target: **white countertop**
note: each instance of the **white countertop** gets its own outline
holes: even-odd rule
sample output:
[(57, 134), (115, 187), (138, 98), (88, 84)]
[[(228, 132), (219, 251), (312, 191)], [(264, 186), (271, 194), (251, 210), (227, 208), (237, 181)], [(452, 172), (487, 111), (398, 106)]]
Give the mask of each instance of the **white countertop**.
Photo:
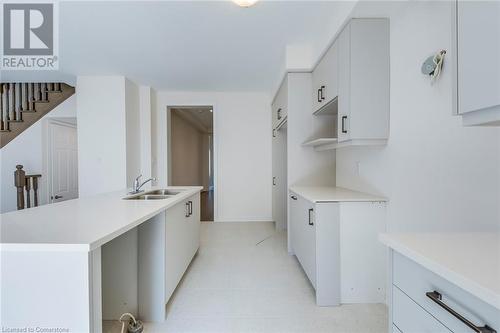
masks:
[(378, 202), (387, 201), (387, 198), (380, 196), (365, 193), (338, 187), (305, 186), (292, 186), (289, 190), (310, 201), (315, 203), (324, 202)]
[(168, 187), (168, 189), (183, 189), (184, 191), (170, 198), (159, 200), (122, 200), (128, 195), (126, 190), (108, 193), (51, 204), (23, 210), (0, 214), (0, 238), (2, 251), (33, 250), (61, 250), (90, 251), (137, 226), (143, 222), (172, 206), (201, 191), (202, 187), (195, 187)]
[(381, 234), (379, 238), (381, 242), (396, 251), (482, 300), (500, 310), (500, 233), (395, 233), (391, 234)]

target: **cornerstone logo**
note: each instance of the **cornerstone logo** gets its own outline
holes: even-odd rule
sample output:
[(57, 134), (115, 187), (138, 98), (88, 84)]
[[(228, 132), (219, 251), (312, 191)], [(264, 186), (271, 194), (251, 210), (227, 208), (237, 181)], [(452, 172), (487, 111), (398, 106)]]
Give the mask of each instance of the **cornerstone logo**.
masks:
[(2, 47), (0, 69), (5, 70), (58, 70), (58, 44), (57, 3), (33, 3), (17, 2), (15, 3), (3, 3), (1, 16), (3, 20)]

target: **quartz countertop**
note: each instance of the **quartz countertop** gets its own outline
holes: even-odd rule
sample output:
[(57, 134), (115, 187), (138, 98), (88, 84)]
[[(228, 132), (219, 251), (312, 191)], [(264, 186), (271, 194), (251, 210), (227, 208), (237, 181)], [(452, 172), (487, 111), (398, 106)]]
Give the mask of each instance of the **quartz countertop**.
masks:
[(500, 233), (480, 233), (469, 232), (465, 233), (384, 233), (379, 236), (380, 241), (395, 251), (403, 255), (489, 304), (500, 310)]
[(339, 187), (304, 186), (292, 186), (289, 190), (293, 192), (309, 201), (316, 203), (325, 202), (381, 202), (388, 201), (386, 197), (350, 190), (345, 188)]
[(125, 190), (85, 197), (8, 213), (0, 214), (0, 247), (2, 251), (33, 250), (61, 250), (90, 251), (102, 245), (116, 237), (128, 231), (161, 212), (181, 202), (191, 196), (201, 191), (202, 187), (194, 186), (192, 187), (167, 187), (167, 189), (182, 190), (180, 193), (170, 198), (159, 200), (123, 200), (123, 198), (129, 196)]

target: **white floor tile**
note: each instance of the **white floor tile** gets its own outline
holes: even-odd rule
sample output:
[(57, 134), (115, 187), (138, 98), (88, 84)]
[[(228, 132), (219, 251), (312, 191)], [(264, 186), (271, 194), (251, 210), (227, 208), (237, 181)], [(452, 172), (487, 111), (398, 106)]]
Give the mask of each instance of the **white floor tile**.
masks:
[[(201, 247), (167, 307), (167, 320), (163, 323), (145, 323), (145, 332), (321, 332), (387, 332), (387, 310), (384, 304), (368, 304), (344, 305), (337, 307), (319, 307), (315, 305), (314, 290), (295, 257), (288, 254), (286, 244), (286, 233), (276, 233), (272, 223), (202, 223)], [(105, 332), (119, 332), (119, 326), (107, 323)]]

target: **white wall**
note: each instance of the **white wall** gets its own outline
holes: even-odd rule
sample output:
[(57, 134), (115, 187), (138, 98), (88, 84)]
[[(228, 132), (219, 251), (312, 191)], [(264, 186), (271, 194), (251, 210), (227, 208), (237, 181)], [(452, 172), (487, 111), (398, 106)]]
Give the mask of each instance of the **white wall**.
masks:
[(17, 209), (16, 189), (14, 186), (14, 176), (15, 166), (19, 164), (23, 165), (27, 174), (41, 173), (42, 177), (39, 184), (40, 204), (45, 204), (49, 201), (46, 194), (47, 190), (47, 179), (43, 169), (43, 140), (44, 122), (49, 118), (59, 118), (74, 121), (76, 114), (76, 97), (73, 95), (39, 120), (0, 150), (0, 163), (1, 167), (0, 180), (0, 200), (1, 204), (0, 211), (3, 213)]
[(203, 134), (192, 124), (180, 116), (177, 112), (183, 112), (173, 110), (171, 113), (171, 156), (172, 160), (170, 164), (172, 169), (171, 185), (178, 186), (199, 186), (203, 185), (203, 173), (205, 165), (203, 159)]
[(500, 128), (467, 128), (462, 126), (460, 117), (452, 116), (451, 72), (446, 60), (442, 76), (436, 84), (431, 86), (428, 79), (420, 73), (421, 63), (429, 56), (442, 49), (451, 50), (451, 3), (438, 1), (430, 2), (409, 1), (382, 3), (358, 3), (354, 16), (389, 16), (391, 27), (391, 111), (389, 144), (383, 148), (346, 148), (337, 151), (337, 185), (365, 191), (381, 193), (390, 199), (388, 206), (388, 225), (390, 230), (404, 231), (479, 230), (500, 230), (500, 172)]
[(77, 109), (79, 124), (78, 138), (79, 160), (79, 196), (86, 196), (98, 193), (108, 192), (125, 188), (127, 183), (126, 162), (126, 127), (125, 98), (125, 78), (121, 76), (78, 76), (77, 81)]
[(141, 173), (141, 135), (139, 101), (139, 86), (122, 76), (78, 76), (77, 81), (77, 109), (79, 125), (78, 138), (79, 160), (79, 188), (80, 196), (84, 196), (123, 189), (131, 186), (135, 177)]
[[(141, 126), (140, 100), (139, 87), (134, 83), (127, 79), (125, 81), (125, 101), (126, 123), (126, 154), (127, 164), (126, 166), (127, 170), (126, 181), (127, 187), (133, 187), (134, 179), (141, 174), (142, 164), (142, 160), (141, 147), (143, 144), (141, 132), (142, 124)], [(143, 136), (147, 136), (146, 132)]]
[(151, 144), (152, 138), (151, 128), (152, 104), (152, 89), (147, 86), (141, 86), (139, 90), (139, 100), (140, 126), (141, 158), (141, 173), (146, 180), (152, 176), (152, 148)]
[(156, 124), (156, 138), (155, 142), (157, 162), (156, 170), (160, 185), (166, 185), (168, 177), (167, 148), (167, 106), (200, 105), (214, 105), (215, 188), (215, 221), (272, 221), (271, 206), (271, 138), (270, 99), (268, 95), (260, 93), (193, 92), (157, 92), (156, 107), (156, 113), (153, 117)]

